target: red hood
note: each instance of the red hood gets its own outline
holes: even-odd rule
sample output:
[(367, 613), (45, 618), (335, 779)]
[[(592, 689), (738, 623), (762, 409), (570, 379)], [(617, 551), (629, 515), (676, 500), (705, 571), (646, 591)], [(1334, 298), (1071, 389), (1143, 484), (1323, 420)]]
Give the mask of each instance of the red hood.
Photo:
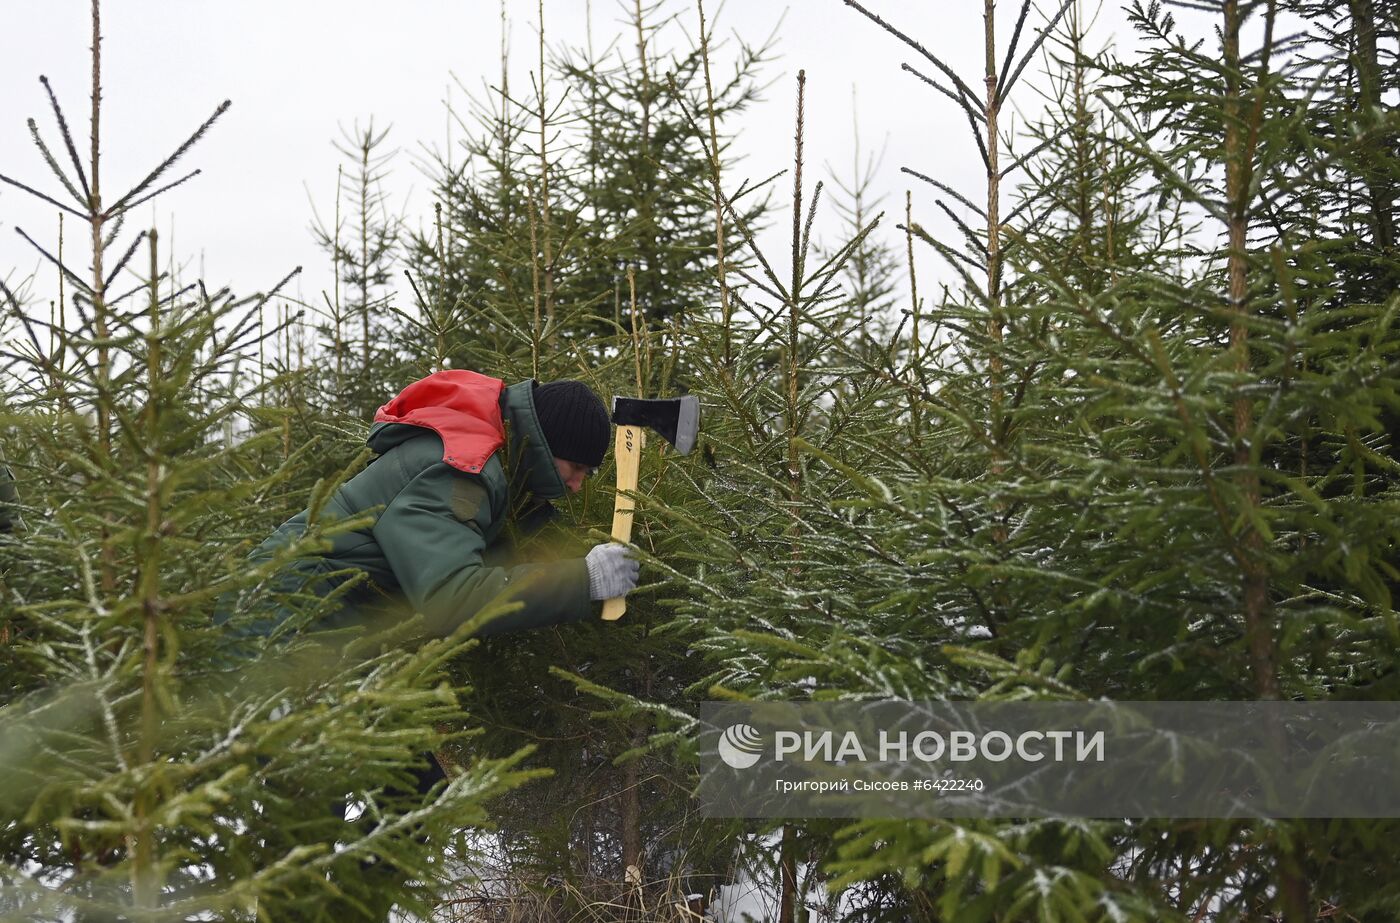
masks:
[(500, 402), (504, 381), (465, 370), (443, 370), (411, 384), (376, 411), (374, 422), (408, 424), (431, 429), (441, 437), (444, 445), (443, 461), (453, 467), (472, 474), (480, 473), (488, 458), (505, 443), (505, 433)]

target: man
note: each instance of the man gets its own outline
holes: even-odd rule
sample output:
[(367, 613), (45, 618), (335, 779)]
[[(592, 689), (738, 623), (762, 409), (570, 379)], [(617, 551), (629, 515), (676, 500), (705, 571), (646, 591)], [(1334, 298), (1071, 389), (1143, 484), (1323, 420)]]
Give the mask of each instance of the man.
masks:
[[(466, 370), (446, 370), (414, 382), (378, 410), (367, 441), (378, 457), (332, 495), (321, 515), (349, 518), (379, 508), (372, 525), (335, 536), (332, 549), (317, 558), (299, 559), (284, 576), (284, 587), (295, 585), (324, 597), (357, 572), (366, 577), (346, 594), (338, 611), (313, 627), (349, 626), (396, 610), (422, 613), (431, 635), (447, 635), (493, 600), (519, 601), (521, 607), (486, 624), (482, 635), (580, 621), (596, 613), (595, 601), (627, 594), (637, 584), (639, 565), (620, 543), (597, 544), (585, 557), (552, 562), (514, 563), (508, 526), (520, 534), (535, 531), (556, 513), (548, 501), (576, 492), (605, 456), (612, 429), (604, 404), (584, 383), (564, 380), (541, 385), (531, 379), (506, 387), (503, 381)], [(305, 530), (309, 509), (288, 520), (256, 549), (252, 557), (265, 560)]]
[[(549, 501), (580, 491), (585, 478), (603, 461), (613, 430), (604, 404), (584, 383), (565, 380), (541, 385), (530, 379), (507, 387), (503, 381), (469, 371), (448, 369), (414, 382), (378, 410), (366, 441), (378, 456), (330, 497), (319, 515), (346, 519), (374, 515), (371, 524), (334, 536), (331, 549), (316, 557), (297, 558), (278, 574), (278, 589), (328, 596), (356, 575), (364, 576), (343, 595), (334, 612), (316, 620), (309, 628), (345, 627), (422, 613), (430, 635), (447, 635), (493, 602), (519, 602), (520, 607), (488, 622), (478, 633), (485, 635), (580, 621), (598, 614), (597, 601), (626, 594), (636, 586), (640, 566), (618, 542), (595, 545), (585, 557), (535, 563), (517, 563), (512, 535), (535, 532), (556, 514)], [(387, 862), (361, 861), (353, 874), (376, 906), (338, 907), (327, 914), (348, 919), (386, 919), (403, 873)], [(285, 522), (254, 551), (252, 558), (266, 560), (306, 530), (310, 509)], [(425, 794), (446, 775), (431, 756), (415, 772), (417, 793)]]

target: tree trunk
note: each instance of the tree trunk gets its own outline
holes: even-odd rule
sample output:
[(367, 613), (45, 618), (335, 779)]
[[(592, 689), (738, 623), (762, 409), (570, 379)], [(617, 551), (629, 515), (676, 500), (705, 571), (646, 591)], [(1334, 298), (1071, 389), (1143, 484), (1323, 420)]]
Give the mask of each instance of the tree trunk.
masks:
[[(1362, 124), (1369, 127), (1372, 113), (1382, 109), (1382, 81), (1377, 44), (1377, 25), (1373, 0), (1347, 0), (1355, 42), (1353, 56), (1359, 87), (1358, 106), (1367, 113)], [(1371, 207), (1371, 225), (1375, 247), (1384, 254), (1395, 247), (1394, 189), (1380, 165), (1385, 158), (1386, 138), (1372, 136), (1365, 145), (1371, 167), (1364, 175)]]

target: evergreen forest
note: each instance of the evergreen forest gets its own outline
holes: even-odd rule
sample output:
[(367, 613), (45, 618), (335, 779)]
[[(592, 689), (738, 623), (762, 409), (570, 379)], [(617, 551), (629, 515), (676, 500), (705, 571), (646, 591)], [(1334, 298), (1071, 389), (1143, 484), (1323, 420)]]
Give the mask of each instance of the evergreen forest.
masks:
[[(33, 157), (0, 166), (0, 225), (31, 244), (42, 272), (0, 269), (0, 921), (742, 921), (1286, 921), (1400, 921), (1400, 819), (715, 818), (696, 806), (701, 701), (1386, 701), (1400, 699), (1400, 215), (1400, 4), (1392, 0), (1117, 0), (1133, 29), (1131, 48), (1091, 40), (1092, 0), (975, 0), (981, 34), (911, 33), (899, 2), (806, 0), (837, 29), (879, 34), (918, 118), (930, 118), (980, 180), (954, 183), (931, 162), (898, 163), (909, 193), (879, 201), (867, 170), (832, 176), (803, 136), (819, 62), (776, 61), (776, 37), (728, 35), (716, 0), (621, 0), (603, 42), (550, 33), (545, 3), (477, 4), (483, 29), (540, 21), (488, 89), (453, 104), (460, 142), (430, 163), (428, 209), (405, 215), (386, 192), (392, 111), (343, 132), (336, 200), (321, 203), (312, 233), (335, 277), (332, 291), (296, 298), (296, 266), (276, 266), (241, 291), (206, 286), (145, 220), (154, 197), (176, 209), (238, 88), (209, 86), (209, 116), (128, 188), (107, 174), (103, 143), (103, 25), (129, 5), (91, 1), (91, 93), (63, 97), (44, 79), (4, 90), (29, 100)], [(698, 396), (704, 421), (694, 453), (646, 443), (632, 541), (643, 564), (624, 619), (479, 636), (502, 608), (489, 606), (442, 636), (415, 616), (338, 632), (316, 628), (338, 600), (286, 590), (277, 570), (374, 520), (334, 516), (328, 499), (373, 459), (365, 440), (376, 409), (410, 382), (449, 368), (515, 381), (581, 379), (601, 396)], [(576, 558), (608, 538), (616, 493), (612, 453), (548, 527), (518, 540), (533, 560)], [(752, 116), (791, 124), (791, 147), (740, 161), (735, 134)], [(63, 219), (61, 237), (7, 219), (13, 197), (36, 197)], [(307, 531), (269, 559), (248, 556), (270, 531), (305, 508)], [(986, 66), (962, 73), (943, 57), (952, 43), (976, 46)], [(447, 778), (415, 792), (430, 759)]]

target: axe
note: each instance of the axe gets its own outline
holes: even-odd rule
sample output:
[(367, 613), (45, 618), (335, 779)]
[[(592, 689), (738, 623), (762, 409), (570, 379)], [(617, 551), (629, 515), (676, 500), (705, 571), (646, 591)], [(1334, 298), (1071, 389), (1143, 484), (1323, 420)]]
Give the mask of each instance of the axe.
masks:
[[(635, 501), (629, 492), (636, 492), (645, 429), (651, 429), (663, 437), (682, 455), (690, 453), (695, 444), (699, 426), (699, 400), (693, 394), (678, 398), (666, 399), (645, 399), (614, 397), (612, 421), (617, 427), (615, 449), (617, 476), (615, 505), (611, 538), (626, 545), (631, 539)], [(602, 613), (603, 620), (616, 620), (624, 614), (626, 606), (625, 596), (605, 600)]]

